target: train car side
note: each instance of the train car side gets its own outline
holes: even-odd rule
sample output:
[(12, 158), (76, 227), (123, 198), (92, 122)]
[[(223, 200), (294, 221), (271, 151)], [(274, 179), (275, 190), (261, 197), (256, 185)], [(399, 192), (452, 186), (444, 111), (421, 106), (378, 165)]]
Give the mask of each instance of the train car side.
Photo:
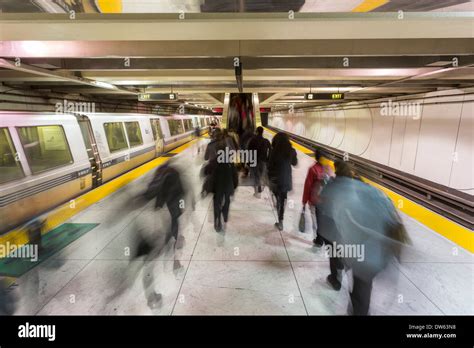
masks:
[(4, 232), (64, 202), (89, 190), (92, 186), (92, 174), (86, 150), (82, 138), (76, 135), (81, 132), (74, 116), (38, 113), (30, 113), (0, 112), (2, 139), (2, 156), (1, 160), (2, 168), (0, 183), (0, 232)]

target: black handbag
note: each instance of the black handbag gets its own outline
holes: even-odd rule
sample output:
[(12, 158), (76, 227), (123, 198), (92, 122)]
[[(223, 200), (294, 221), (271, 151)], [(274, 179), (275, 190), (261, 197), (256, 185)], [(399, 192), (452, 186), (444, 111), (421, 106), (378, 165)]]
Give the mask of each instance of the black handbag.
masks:
[(305, 206), (303, 206), (302, 213), (301, 211), (299, 222), (299, 231), (303, 233), (304, 231), (305, 233)]

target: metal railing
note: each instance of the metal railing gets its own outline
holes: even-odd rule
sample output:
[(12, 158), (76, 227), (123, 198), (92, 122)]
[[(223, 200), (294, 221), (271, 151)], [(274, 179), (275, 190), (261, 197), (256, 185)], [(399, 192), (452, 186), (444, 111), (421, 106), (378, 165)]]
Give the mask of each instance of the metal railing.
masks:
[(474, 206), (473, 197), (468, 194), (392, 168), (364, 158), (346, 153), (342, 151), (314, 141), (267, 125), (266, 127), (273, 131), (286, 133), (293, 141), (313, 150), (317, 148), (322, 150), (328, 154), (329, 159), (343, 159), (349, 155), (348, 161), (357, 174), (381, 185), (465, 227), (473, 229), (474, 221)]

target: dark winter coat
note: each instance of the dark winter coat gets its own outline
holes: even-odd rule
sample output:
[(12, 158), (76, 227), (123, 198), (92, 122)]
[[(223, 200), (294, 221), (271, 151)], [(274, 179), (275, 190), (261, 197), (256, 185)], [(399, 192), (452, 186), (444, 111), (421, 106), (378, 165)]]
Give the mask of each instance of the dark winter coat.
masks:
[(148, 199), (156, 198), (155, 207), (160, 208), (165, 204), (169, 207), (175, 207), (178, 203), (185, 195), (179, 172), (171, 166), (165, 164), (158, 168), (152, 181), (149, 185), (147, 192), (145, 194)]
[(215, 161), (213, 166), (211, 166), (212, 173), (210, 173), (211, 179), (212, 192), (216, 194), (224, 193), (226, 194), (233, 195), (235, 189), (238, 185), (238, 172), (233, 163), (218, 163)]
[(268, 163), (268, 176), (270, 184), (270, 189), (274, 192), (288, 192), (292, 190), (292, 170), (291, 166), (297, 166), (297, 155), (295, 150), (291, 148), (290, 156), (285, 157), (273, 149), (272, 149)]
[(271, 148), (271, 145), (268, 139), (264, 138), (264, 137), (259, 135), (255, 135), (249, 142), (248, 146), (248, 150), (253, 151), (251, 150), (256, 150), (257, 152), (257, 161), (260, 162), (267, 162)]

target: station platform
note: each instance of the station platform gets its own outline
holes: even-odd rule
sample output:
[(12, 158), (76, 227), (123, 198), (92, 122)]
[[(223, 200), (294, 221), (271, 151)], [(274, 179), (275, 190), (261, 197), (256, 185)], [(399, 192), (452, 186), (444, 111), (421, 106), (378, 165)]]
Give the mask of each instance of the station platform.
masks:
[[(253, 187), (239, 186), (231, 202), (229, 222), (224, 233), (214, 231), (211, 195), (203, 198), (199, 194), (202, 185), (198, 174), (203, 163), (203, 152), (197, 153), (198, 144), (194, 143), (174, 156), (172, 160), (188, 168), (184, 173), (196, 198), (195, 210), (188, 208), (180, 219), (181, 248), (174, 253), (171, 247), (166, 247), (152, 262), (152, 267), (143, 267), (144, 260), (130, 261), (130, 251), (138, 226), (160, 226), (162, 214), (155, 210), (153, 202), (138, 208), (134, 207), (132, 198), (145, 190), (154, 170), (148, 172), (69, 219), (66, 223), (88, 226), (88, 231), (48, 258), (16, 279), (14, 293), (19, 300), (15, 314), (42, 315), (312, 315), (346, 315), (349, 300), (348, 277), (344, 274), (341, 291), (335, 291), (325, 282), (329, 271), (328, 261), (322, 249), (313, 247), (310, 228), (304, 233), (298, 232), (298, 221), (301, 210), (301, 198), (306, 173), (313, 159), (298, 147), (298, 165), (293, 171), (293, 191), (289, 193), (283, 232), (274, 227), (276, 216), (267, 187), (259, 199), (253, 196)], [(371, 315), (427, 315), (474, 314), (473, 284), (474, 266), (472, 254), (405, 214), (401, 214), (413, 244), (404, 250), (400, 263), (393, 263), (374, 280), (370, 310)], [(160, 304), (153, 308), (148, 305), (143, 284), (143, 272), (153, 273), (155, 291), (163, 296)], [(203, 139), (199, 142), (204, 147), (207, 140)]]

